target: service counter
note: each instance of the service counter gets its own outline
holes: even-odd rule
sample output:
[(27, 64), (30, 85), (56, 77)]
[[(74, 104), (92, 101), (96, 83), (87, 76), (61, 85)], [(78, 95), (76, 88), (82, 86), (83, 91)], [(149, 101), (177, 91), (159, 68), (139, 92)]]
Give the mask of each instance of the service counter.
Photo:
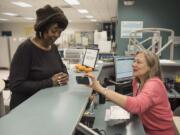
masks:
[[(80, 73), (75, 73), (73, 70), (68, 72), (70, 76), (69, 81), (67, 85), (55, 87), (44, 89), (38, 92), (14, 109), (8, 114), (1, 118), (0, 119), (0, 134), (3, 135), (70, 135), (74, 134), (75, 129), (81, 118), (84, 112), (90, 96), (92, 92), (91, 89), (83, 85), (79, 85), (76, 83), (75, 76), (82, 74)], [(96, 71), (93, 73), (98, 77), (100, 76), (102, 65), (99, 65)], [(131, 128), (126, 128), (126, 130), (131, 130)], [(128, 131), (125, 133), (131, 132), (135, 132), (133, 131)], [(97, 118), (100, 116), (96, 116)]]

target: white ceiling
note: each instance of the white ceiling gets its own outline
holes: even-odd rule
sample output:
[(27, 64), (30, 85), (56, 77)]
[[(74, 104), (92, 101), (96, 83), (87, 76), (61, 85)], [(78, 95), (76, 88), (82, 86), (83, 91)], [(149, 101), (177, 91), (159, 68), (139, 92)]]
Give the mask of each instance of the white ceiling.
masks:
[[(33, 6), (30, 8), (23, 8), (15, 5), (10, 2), (13, 1), (21, 1), (19, 0), (0, 0), (0, 18), (8, 19), (8, 21), (1, 21), (0, 19), (0, 22), (29, 22), (29, 20), (26, 20), (22, 17), (31, 17), (35, 18), (35, 13), (36, 9), (37, 9), (44, 6), (44, 5), (49, 4), (53, 6), (57, 6), (61, 8), (65, 13), (68, 19), (71, 20), (73, 21), (71, 22), (90, 22), (90, 20), (85, 17), (85, 15), (81, 14), (76, 10), (79, 9), (86, 9), (90, 12), (86, 15), (91, 15), (98, 21), (96, 22), (106, 22), (110, 21), (116, 17), (117, 7), (117, 0), (78, 0), (80, 1), (80, 5), (71, 7), (71, 6), (66, 3), (62, 0), (20, 0), (22, 1), (30, 4)], [(1, 14), (3, 13), (1, 12), (11, 12), (16, 13), (20, 16), (16, 17), (13, 17)]]

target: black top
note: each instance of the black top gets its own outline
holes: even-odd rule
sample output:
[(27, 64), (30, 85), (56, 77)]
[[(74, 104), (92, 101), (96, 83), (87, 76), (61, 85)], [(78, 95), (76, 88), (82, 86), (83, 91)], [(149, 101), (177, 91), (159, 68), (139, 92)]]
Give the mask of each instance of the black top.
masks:
[(41, 89), (53, 86), (53, 81), (52, 83), (51, 77), (55, 74), (61, 72), (67, 73), (67, 70), (61, 59), (56, 46), (52, 44), (52, 47), (50, 51), (45, 51), (36, 46), (30, 39), (28, 39), (22, 43), (18, 48), (14, 56), (11, 64), (10, 73), (9, 80), (10, 78), (10, 89), (12, 92), (10, 107), (11, 109), (15, 107)]

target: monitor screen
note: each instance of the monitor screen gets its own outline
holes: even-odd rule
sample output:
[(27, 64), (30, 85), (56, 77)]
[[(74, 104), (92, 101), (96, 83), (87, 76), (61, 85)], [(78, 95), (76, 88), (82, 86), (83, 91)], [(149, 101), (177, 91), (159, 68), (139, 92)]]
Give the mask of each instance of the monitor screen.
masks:
[(121, 56), (116, 56), (115, 58), (114, 56), (115, 71), (115, 76), (116, 82), (122, 81), (131, 80), (133, 75), (133, 71), (132, 66), (134, 58), (133, 57)]

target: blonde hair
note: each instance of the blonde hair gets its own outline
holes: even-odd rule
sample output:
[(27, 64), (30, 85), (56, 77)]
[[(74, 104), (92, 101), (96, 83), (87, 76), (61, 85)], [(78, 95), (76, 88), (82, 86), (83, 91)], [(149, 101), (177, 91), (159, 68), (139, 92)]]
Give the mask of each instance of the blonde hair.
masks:
[(137, 52), (135, 56), (139, 54), (143, 54), (146, 60), (147, 66), (149, 67), (150, 71), (146, 73), (148, 74), (145, 75), (146, 80), (145, 78), (145, 81), (149, 79), (150, 78), (155, 77), (159, 77), (162, 81), (162, 76), (160, 64), (158, 56), (154, 53), (149, 51), (140, 51), (138, 52)]

